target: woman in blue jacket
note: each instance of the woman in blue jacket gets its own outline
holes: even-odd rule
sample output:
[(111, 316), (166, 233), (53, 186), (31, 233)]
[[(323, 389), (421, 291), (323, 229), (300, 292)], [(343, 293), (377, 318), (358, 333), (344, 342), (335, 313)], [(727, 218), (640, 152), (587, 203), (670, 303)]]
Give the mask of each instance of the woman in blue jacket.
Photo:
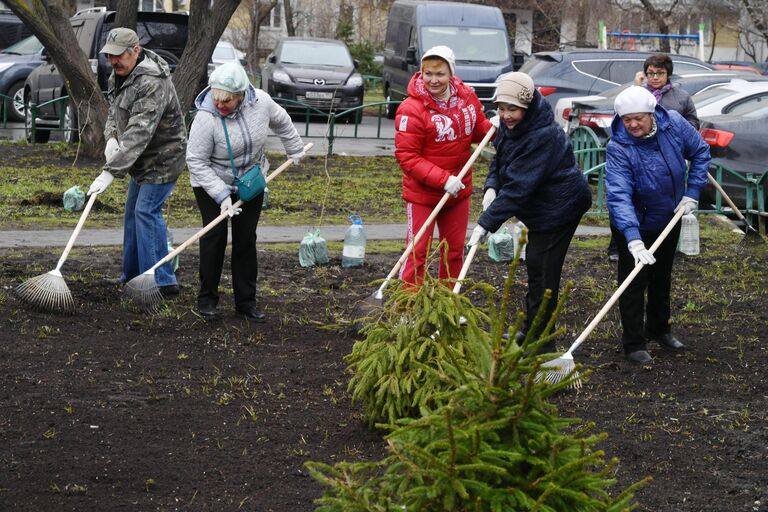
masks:
[(606, 147), (606, 173), (607, 201), (612, 232), (619, 248), (618, 281), (622, 283), (640, 261), (646, 265), (624, 292), (619, 301), (623, 331), (622, 342), (625, 356), (630, 362), (645, 363), (653, 360), (647, 350), (647, 340), (656, 340), (663, 348), (680, 351), (685, 345), (672, 335), (669, 323), (671, 274), (680, 228), (679, 222), (653, 255), (645, 248), (652, 245), (679, 209), (689, 213), (696, 208), (701, 190), (707, 182), (707, 172), (710, 160), (709, 147), (693, 126), (678, 113), (658, 105), (654, 95), (643, 87), (632, 86), (618, 95), (614, 104), (616, 115), (612, 123), (612, 138)]
[[(537, 339), (549, 320), (557, 302), (562, 268), (568, 247), (583, 214), (590, 208), (592, 200), (591, 192), (575, 161), (571, 144), (561, 128), (555, 123), (552, 109), (535, 88), (533, 81), (526, 73), (514, 72), (500, 77), (494, 99), (500, 120), (498, 132), (494, 141), (496, 153), (484, 186), (483, 212), (469, 242), (470, 246), (476, 244), (489, 232), (494, 232), (513, 216), (522, 221), (528, 228), (528, 244), (526, 250), (526, 265), (528, 276), (528, 290), (526, 296), (526, 319), (521, 336), (527, 333), (540, 306), (546, 289), (552, 290), (552, 298), (547, 305), (545, 316), (533, 338)], [(554, 352), (556, 345), (552, 342), (541, 348), (542, 352)]]

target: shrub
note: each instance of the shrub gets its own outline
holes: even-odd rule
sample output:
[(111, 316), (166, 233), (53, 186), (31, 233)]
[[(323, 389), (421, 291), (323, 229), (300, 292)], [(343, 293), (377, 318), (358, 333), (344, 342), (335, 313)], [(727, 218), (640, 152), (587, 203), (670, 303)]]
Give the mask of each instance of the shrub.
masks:
[[(502, 335), (516, 262), (512, 264), (498, 311), (489, 299), (485, 312), (474, 307), (466, 296), (454, 296), (445, 285), (428, 278), (417, 293), (399, 289), (387, 304), (382, 325), (399, 314), (405, 315), (387, 349), (379, 345), (385, 342), (376, 325), (368, 334), (367, 345), (356, 345), (354, 391), (363, 389), (369, 421), (377, 407), (392, 407), (396, 412), (381, 411), (388, 419), (403, 411), (403, 418), (384, 426), (391, 432), (386, 437), (388, 455), (380, 461), (356, 463), (343, 462), (332, 466), (315, 462), (305, 463), (311, 475), (326, 486), (324, 496), (317, 500), (318, 512), (393, 511), (608, 511), (633, 510), (634, 491), (649, 479), (638, 482), (612, 497), (607, 491), (617, 483), (611, 476), (618, 460), (605, 461), (603, 452), (594, 448), (606, 434), (592, 434), (594, 424), (580, 425), (578, 419), (560, 417), (548, 398), (570, 384), (569, 378), (552, 385), (535, 379), (544, 358), (537, 356), (536, 349), (548, 340), (553, 321), (546, 328), (541, 340), (520, 347), (511, 335), (507, 341)], [(415, 369), (422, 371), (418, 382), (429, 390), (417, 398), (402, 382), (411, 377), (409, 387), (417, 386)], [(385, 368), (377, 379), (362, 379), (359, 371)], [(467, 316), (467, 327), (458, 327), (458, 314)], [(433, 328), (442, 330), (434, 339), (423, 334)], [(489, 285), (475, 285), (473, 289), (482, 289), (488, 298)], [(558, 307), (559, 311), (569, 292), (567, 288)], [(424, 308), (426, 300), (433, 301), (434, 308)], [(409, 335), (416, 336), (412, 344), (405, 338)], [(421, 412), (421, 418), (406, 417)], [(366, 358), (364, 349), (373, 350)]]

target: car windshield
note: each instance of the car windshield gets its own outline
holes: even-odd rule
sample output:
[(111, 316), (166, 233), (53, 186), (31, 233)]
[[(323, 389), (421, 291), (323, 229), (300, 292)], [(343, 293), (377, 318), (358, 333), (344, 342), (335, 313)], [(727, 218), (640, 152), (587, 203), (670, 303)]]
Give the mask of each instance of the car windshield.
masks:
[(233, 48), (227, 45), (217, 45), (212, 56), (213, 60), (223, 61), (227, 61), (236, 60), (235, 52)]
[(35, 36), (31, 36), (24, 39), (15, 44), (8, 47), (0, 52), (2, 53), (20, 55), (27, 55), (37, 53), (42, 49), (42, 45)]
[(725, 84), (723, 85), (710, 88), (702, 91), (692, 96), (692, 98), (697, 109), (701, 108), (708, 105), (735, 94), (740, 91), (729, 84)]
[(448, 46), (453, 50), (457, 62), (484, 62), (503, 63), (509, 60), (508, 46), (505, 32), (499, 29), (487, 28), (444, 26), (426, 26), (421, 29), (422, 46), (425, 50), (440, 45)]
[(287, 42), (283, 44), (280, 56), (280, 61), (285, 64), (318, 65), (326, 66), (349, 67), (354, 65), (347, 50), (344, 46), (319, 42)]

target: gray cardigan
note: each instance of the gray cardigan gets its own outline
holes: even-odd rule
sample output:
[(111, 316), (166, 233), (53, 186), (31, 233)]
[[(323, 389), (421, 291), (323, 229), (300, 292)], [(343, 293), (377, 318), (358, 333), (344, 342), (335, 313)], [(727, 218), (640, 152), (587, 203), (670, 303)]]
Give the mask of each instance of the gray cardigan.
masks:
[[(270, 168), (263, 150), (270, 129), (279, 136), (288, 155), (297, 155), (303, 152), (303, 142), (286, 111), (265, 92), (250, 86), (239, 108), (225, 118), (235, 164), (239, 176), (259, 162), (265, 176)], [(198, 111), (190, 129), (186, 155), (191, 187), (203, 187), (210, 197), (219, 204), (232, 193), (234, 177), (220, 115), (213, 104), (210, 87), (202, 91), (196, 99), (195, 104)]]

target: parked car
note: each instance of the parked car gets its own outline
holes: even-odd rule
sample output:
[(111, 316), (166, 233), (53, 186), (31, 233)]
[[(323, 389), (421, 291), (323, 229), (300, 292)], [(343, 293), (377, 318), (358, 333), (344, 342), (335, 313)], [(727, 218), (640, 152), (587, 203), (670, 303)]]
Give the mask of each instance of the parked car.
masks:
[(30, 36), (0, 52), (0, 93), (13, 99), (8, 103), (8, 120), (18, 122), (24, 121), (24, 82), (30, 73), (44, 62), (41, 57), (43, 46), (35, 36)]
[[(150, 49), (166, 60), (172, 71), (176, 67), (186, 44), (189, 15), (184, 14), (138, 11), (136, 30), (142, 47)], [(102, 91), (106, 91), (108, 78), (112, 70), (111, 66), (105, 55), (98, 53), (103, 46), (115, 20), (115, 12), (100, 8), (93, 8), (79, 12), (69, 19), (81, 49), (89, 59), (97, 81)], [(45, 62), (29, 74), (24, 84), (25, 121), (27, 128), (27, 139), (31, 142), (48, 142), (50, 130), (39, 130), (31, 131), (31, 111), (28, 107), (31, 103), (42, 104), (68, 95), (65, 80), (44, 49), (41, 56)], [(64, 116), (64, 139), (68, 142), (76, 142), (78, 135), (78, 122), (74, 105), (70, 102), (55, 102), (38, 110), (37, 125), (58, 126), (60, 115)]]
[(751, 82), (743, 79), (735, 79), (731, 82), (713, 87), (699, 93), (693, 97), (699, 117), (745, 112), (752, 110), (758, 110), (768, 105), (768, 81), (764, 80)]
[[(735, 68), (739, 69), (744, 66), (753, 68), (757, 70), (761, 74), (768, 74), (768, 62), (764, 62), (760, 63), (750, 61), (738, 60), (723, 60), (721, 61), (716, 61), (711, 63), (719, 69), (730, 69)], [(722, 66), (724, 67), (717, 67)]]
[[(768, 131), (768, 102), (763, 102), (763, 107), (759, 109), (734, 109), (728, 114), (703, 118), (700, 131), (705, 141), (709, 144), (713, 162), (729, 169), (743, 173), (754, 173), (756, 177), (762, 176), (768, 169), (768, 154), (765, 136)], [(729, 173), (724, 173), (722, 183), (724, 189), (738, 207), (745, 208), (745, 183)], [(708, 190), (706, 199), (713, 200), (715, 190)]]
[[(292, 100), (324, 111), (333, 112), (361, 106), (363, 102), (364, 88), (362, 76), (356, 70), (357, 64), (353, 59), (345, 43), (338, 40), (318, 38), (287, 37), (280, 41), (262, 69), (261, 88), (277, 99)], [(286, 101), (283, 106), (289, 110), (304, 109)]]
[[(595, 95), (624, 83), (632, 81), (637, 71), (642, 71), (644, 60), (654, 52), (588, 49), (542, 52), (535, 53), (519, 70), (531, 76), (538, 90), (554, 107), (560, 98), (569, 97)], [(682, 55), (671, 55), (676, 74), (684, 74), (711, 70), (712, 66), (698, 59)]]
[[(385, 39), (383, 74), (384, 94), (388, 101), (401, 101), (407, 97), (407, 86), (414, 73), (419, 70), (422, 55), (432, 46), (445, 45), (454, 50), (456, 62), (455, 74), (474, 90), (485, 108), (492, 108), (492, 98), (495, 92), (497, 76), (514, 70), (513, 56), (509, 43), (509, 36), (503, 14), (498, 7), (455, 2), (438, 2), (419, 0), (396, 0), (390, 8)], [(397, 104), (389, 104), (387, 110), (387, 116), (394, 120)], [(521, 56), (517, 55), (514, 60), (519, 63)]]
[[(610, 125), (614, 116), (614, 101), (616, 96), (633, 82), (630, 82), (621, 86), (605, 91), (597, 97), (574, 98), (570, 110), (561, 114), (561, 119), (567, 114), (568, 119), (566, 129), (569, 133), (578, 126), (586, 126), (592, 129), (602, 143), (610, 137)], [(759, 75), (722, 71), (712, 71), (704, 73), (695, 73), (683, 76), (673, 75), (672, 82), (677, 84), (696, 100), (699, 94), (710, 89), (729, 83), (734, 79), (757, 82), (768, 84), (768, 78)], [(697, 111), (697, 115), (701, 118), (702, 113)]]
[(0, 4), (0, 48), (6, 48), (32, 35), (30, 31), (14, 13)]
[(713, 67), (720, 70), (732, 70), (741, 72), (745, 73), (762, 74), (762, 71), (751, 65), (737, 64), (712, 63)]
[(218, 41), (211, 58), (211, 63), (216, 67), (227, 62), (237, 62), (245, 66), (245, 54), (234, 47), (233, 43), (226, 41)]

